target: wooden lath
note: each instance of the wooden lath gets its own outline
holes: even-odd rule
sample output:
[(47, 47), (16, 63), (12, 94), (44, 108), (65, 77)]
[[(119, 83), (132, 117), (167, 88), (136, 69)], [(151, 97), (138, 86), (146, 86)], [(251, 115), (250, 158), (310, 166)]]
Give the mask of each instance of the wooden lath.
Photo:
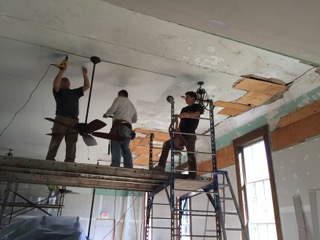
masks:
[(289, 87), (282, 81), (278, 79), (272, 78), (266, 78), (254, 75), (245, 75), (245, 76), (233, 84), (234, 88), (247, 91), (247, 93), (235, 101), (229, 102), (217, 101), (214, 105), (224, 108), (217, 114), (221, 114), (231, 116), (236, 116), (245, 112), (249, 110), (253, 107), (261, 106), (262, 105), (275, 100), (282, 96), (283, 92), (285, 92)]
[[(138, 128), (135, 131), (138, 137), (137, 137), (133, 140), (130, 143), (130, 148), (132, 152), (133, 155), (135, 155), (133, 161), (135, 165), (144, 166), (148, 166), (149, 164), (149, 152), (150, 136), (152, 132), (154, 135), (153, 141), (162, 146), (163, 142), (164, 142), (170, 138), (169, 134), (167, 132), (163, 132), (154, 130), (150, 130)], [(152, 160), (154, 161), (158, 161), (159, 157), (160, 152), (161, 154), (161, 149), (153, 147), (152, 151), (153, 155), (152, 156)]]
[[(149, 166), (149, 156), (144, 154), (142, 155), (141, 155), (134, 159), (134, 165), (137, 166)], [(159, 156), (153, 156), (152, 161), (154, 162), (158, 162), (159, 160)]]
[(279, 82), (280, 80), (275, 81), (275, 79), (269, 79), (265, 80), (248, 78), (243, 78), (236, 82), (233, 86), (234, 88), (247, 91), (247, 93), (243, 96), (237, 100), (237, 102), (250, 105), (253, 106), (258, 106), (262, 105), (270, 100), (276, 96), (276, 95), (281, 94), (289, 88), (284, 84), (285, 83), (281, 84)]
[(219, 107), (223, 107), (223, 109), (217, 114), (221, 114), (231, 116), (235, 116), (247, 111), (252, 108), (251, 107), (251, 106), (240, 103), (234, 102), (216, 101), (218, 102), (215, 102), (215, 106)]

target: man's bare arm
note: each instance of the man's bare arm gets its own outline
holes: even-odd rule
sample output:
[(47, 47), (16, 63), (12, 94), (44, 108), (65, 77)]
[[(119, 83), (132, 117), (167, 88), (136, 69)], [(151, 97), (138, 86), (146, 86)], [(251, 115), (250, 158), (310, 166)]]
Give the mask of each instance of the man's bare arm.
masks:
[(83, 92), (84, 92), (90, 88), (90, 85), (89, 80), (87, 74), (87, 69), (84, 67), (82, 67), (82, 72), (84, 80), (83, 88)]
[(55, 78), (53, 82), (53, 88), (55, 92), (58, 92), (60, 88), (61, 80), (66, 69), (59, 68), (59, 71)]

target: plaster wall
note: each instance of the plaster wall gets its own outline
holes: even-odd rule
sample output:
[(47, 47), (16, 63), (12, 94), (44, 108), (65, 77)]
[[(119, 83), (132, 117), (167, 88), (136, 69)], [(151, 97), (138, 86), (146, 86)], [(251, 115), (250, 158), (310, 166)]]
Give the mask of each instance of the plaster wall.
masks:
[(283, 235), (283, 239), (298, 240), (299, 238), (297, 223), (292, 198), (295, 195), (299, 195), (301, 200), (306, 228), (307, 240), (313, 240), (313, 233), (310, 208), (309, 190), (320, 189), (320, 176), (319, 172), (320, 160), (320, 150), (319, 152), (320, 137), (314, 139), (286, 149), (275, 152), (272, 154), (275, 177), (280, 211), (280, 215)]

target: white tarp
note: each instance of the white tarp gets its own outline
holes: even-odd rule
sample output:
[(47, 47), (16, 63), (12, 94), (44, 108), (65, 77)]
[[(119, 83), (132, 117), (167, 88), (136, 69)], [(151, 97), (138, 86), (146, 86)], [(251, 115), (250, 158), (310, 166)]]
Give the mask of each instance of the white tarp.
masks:
[(4, 230), (0, 232), (0, 240), (38, 240), (42, 239), (49, 240), (86, 240), (86, 238), (82, 228), (80, 225), (79, 218), (77, 217), (48, 216), (42, 216), (23, 220), (9, 225)]

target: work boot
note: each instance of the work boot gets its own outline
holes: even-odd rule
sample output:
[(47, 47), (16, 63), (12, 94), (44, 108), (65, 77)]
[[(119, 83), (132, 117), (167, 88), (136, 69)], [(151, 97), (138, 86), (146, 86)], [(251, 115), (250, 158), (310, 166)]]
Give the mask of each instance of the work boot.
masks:
[(195, 173), (197, 172), (189, 172), (188, 179), (196, 179), (197, 174)]

